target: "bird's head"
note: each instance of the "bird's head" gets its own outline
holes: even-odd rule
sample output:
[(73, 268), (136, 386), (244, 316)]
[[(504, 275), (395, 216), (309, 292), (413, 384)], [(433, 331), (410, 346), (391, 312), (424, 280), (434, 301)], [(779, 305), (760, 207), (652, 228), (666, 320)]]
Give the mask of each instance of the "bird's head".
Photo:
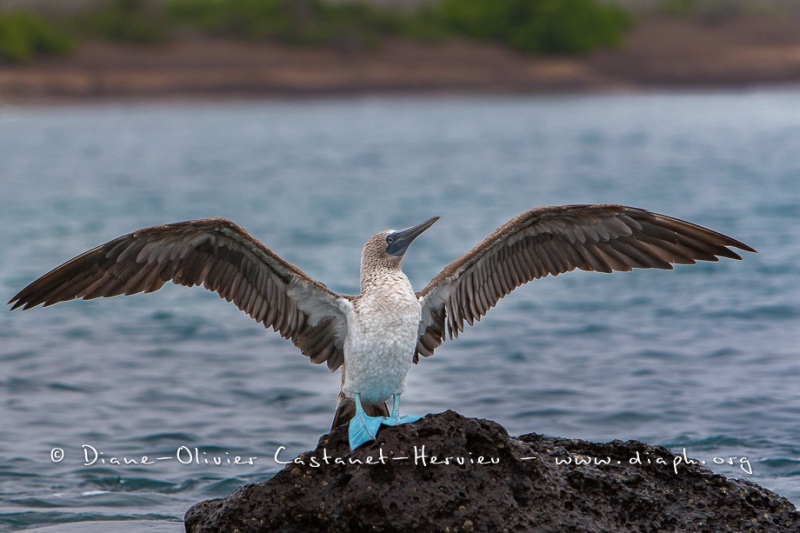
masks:
[(403, 257), (409, 246), (416, 238), (435, 223), (440, 217), (433, 217), (423, 222), (403, 230), (387, 230), (377, 234), (370, 238), (365, 245), (362, 252), (362, 271), (368, 268), (384, 267), (393, 268), (399, 268)]

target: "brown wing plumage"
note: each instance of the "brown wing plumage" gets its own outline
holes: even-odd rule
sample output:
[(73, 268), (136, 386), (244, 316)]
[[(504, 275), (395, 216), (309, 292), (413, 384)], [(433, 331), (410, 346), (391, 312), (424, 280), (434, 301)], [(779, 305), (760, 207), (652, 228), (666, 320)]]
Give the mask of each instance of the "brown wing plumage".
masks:
[(206, 219), (146, 228), (118, 238), (91, 250), (67, 262), (30, 284), (11, 299), (12, 308), (28, 309), (41, 304), (45, 306), (77, 298), (88, 299), (152, 292), (159, 289), (168, 281), (187, 286), (203, 285), (206, 289), (216, 292), (266, 327), (270, 327), (292, 341), (314, 363), (326, 362), (332, 371), (343, 363), (343, 347), (346, 330), (345, 316), (337, 304), (345, 297), (336, 294), (281, 258), (237, 225), (225, 219)]
[(691, 223), (639, 209), (618, 205), (575, 205), (535, 208), (509, 221), (468, 253), (451, 263), (417, 295), (423, 299), (423, 315), (415, 362), (421, 356), (430, 356), (448, 335), (451, 339), (464, 329), (465, 321), (471, 325), (480, 318), (502, 298), (524, 283), (549, 275), (555, 276), (576, 269), (602, 272), (629, 271), (635, 268), (671, 269), (673, 263), (693, 264), (697, 261), (718, 261), (719, 257), (742, 259), (728, 246), (755, 253), (751, 247), (732, 238)]

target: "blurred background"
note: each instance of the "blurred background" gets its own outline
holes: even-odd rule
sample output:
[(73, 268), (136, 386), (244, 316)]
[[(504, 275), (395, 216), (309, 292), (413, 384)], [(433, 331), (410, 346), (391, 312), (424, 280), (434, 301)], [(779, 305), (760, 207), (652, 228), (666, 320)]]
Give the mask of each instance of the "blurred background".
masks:
[[(0, 299), (5, 302), (28, 283), (77, 254), (140, 227), (212, 216), (230, 217), (286, 259), (338, 292), (357, 293), (360, 246), (376, 231), (409, 226), (436, 214), (443, 218), (410, 249), (404, 267), (416, 289), (507, 220), (533, 206), (575, 203), (623, 203), (690, 220), (738, 238), (760, 251), (732, 261), (607, 276), (580, 272), (536, 281), (503, 300), (484, 320), (410, 370), (404, 412), (422, 414), (450, 409), (499, 422), (514, 436), (531, 432), (597, 441), (639, 439), (705, 461), (716, 472), (754, 482), (800, 503), (800, 235), (800, 0), (672, 0), (601, 2), (593, 0), (444, 0), (438, 1), (202, 0), (0, 0)], [(264, 481), (281, 468), (272, 455), (284, 445), (284, 460), (313, 448), (330, 427), (340, 376), (305, 360), (292, 345), (207, 291), (170, 286), (150, 295), (63, 304), (25, 312), (0, 311), (0, 530), (87, 531), (181, 531), (184, 511), (201, 500), (226, 496), (243, 483)], [(173, 457), (182, 445), (206, 457), (259, 457), (253, 466), (184, 465), (169, 459), (154, 465), (85, 464), (84, 444), (111, 458)], [(746, 457), (753, 472), (739, 468)]]
[(70, 2), (47, 0), (3, 0), (0, 4), (0, 102), (50, 101), (67, 99), (128, 98), (247, 97), (426, 92), (493, 93), (541, 93), (673, 87), (742, 87), (766, 83), (796, 83), (800, 77), (800, 0), (652, 0), (648, 1), (554, 0), (376, 0), (372, 3), (335, 0), (85, 0)]

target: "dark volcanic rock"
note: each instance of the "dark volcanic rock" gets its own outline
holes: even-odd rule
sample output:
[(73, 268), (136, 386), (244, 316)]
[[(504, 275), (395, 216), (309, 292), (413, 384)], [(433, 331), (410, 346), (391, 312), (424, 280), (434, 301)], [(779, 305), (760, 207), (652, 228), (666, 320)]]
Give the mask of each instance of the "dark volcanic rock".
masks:
[(226, 499), (206, 501), (191, 508), (184, 517), (187, 532), (245, 531), (430, 531), (473, 532), (531, 531), (554, 532), (637, 531), (800, 531), (800, 515), (789, 501), (752, 483), (721, 476), (698, 464), (687, 464), (682, 456), (675, 456), (667, 449), (633, 441), (601, 443), (543, 437), (534, 433), (511, 439), (503, 427), (491, 421), (465, 418), (450, 410), (409, 425), (382, 428), (376, 441), (350, 453), (345, 429), (340, 428), (321, 438), (317, 449), (297, 458), (306, 464), (290, 464), (268, 482), (241, 487)]

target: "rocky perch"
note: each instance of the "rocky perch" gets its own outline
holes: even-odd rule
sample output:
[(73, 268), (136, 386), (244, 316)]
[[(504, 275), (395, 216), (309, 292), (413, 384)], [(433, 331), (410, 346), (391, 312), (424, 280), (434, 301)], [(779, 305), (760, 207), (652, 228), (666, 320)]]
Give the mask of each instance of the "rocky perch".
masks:
[(432, 531), (469, 532), (538, 531), (542, 532), (653, 531), (800, 531), (800, 514), (788, 500), (747, 481), (727, 478), (666, 449), (634, 441), (597, 443), (528, 434), (512, 439), (501, 425), (487, 420), (465, 418), (451, 410), (408, 425), (382, 428), (377, 440), (350, 453), (345, 429), (339, 428), (321, 438), (316, 450), (303, 454), (266, 483), (243, 486), (228, 497), (196, 504), (185, 515), (186, 532), (325, 531)]

